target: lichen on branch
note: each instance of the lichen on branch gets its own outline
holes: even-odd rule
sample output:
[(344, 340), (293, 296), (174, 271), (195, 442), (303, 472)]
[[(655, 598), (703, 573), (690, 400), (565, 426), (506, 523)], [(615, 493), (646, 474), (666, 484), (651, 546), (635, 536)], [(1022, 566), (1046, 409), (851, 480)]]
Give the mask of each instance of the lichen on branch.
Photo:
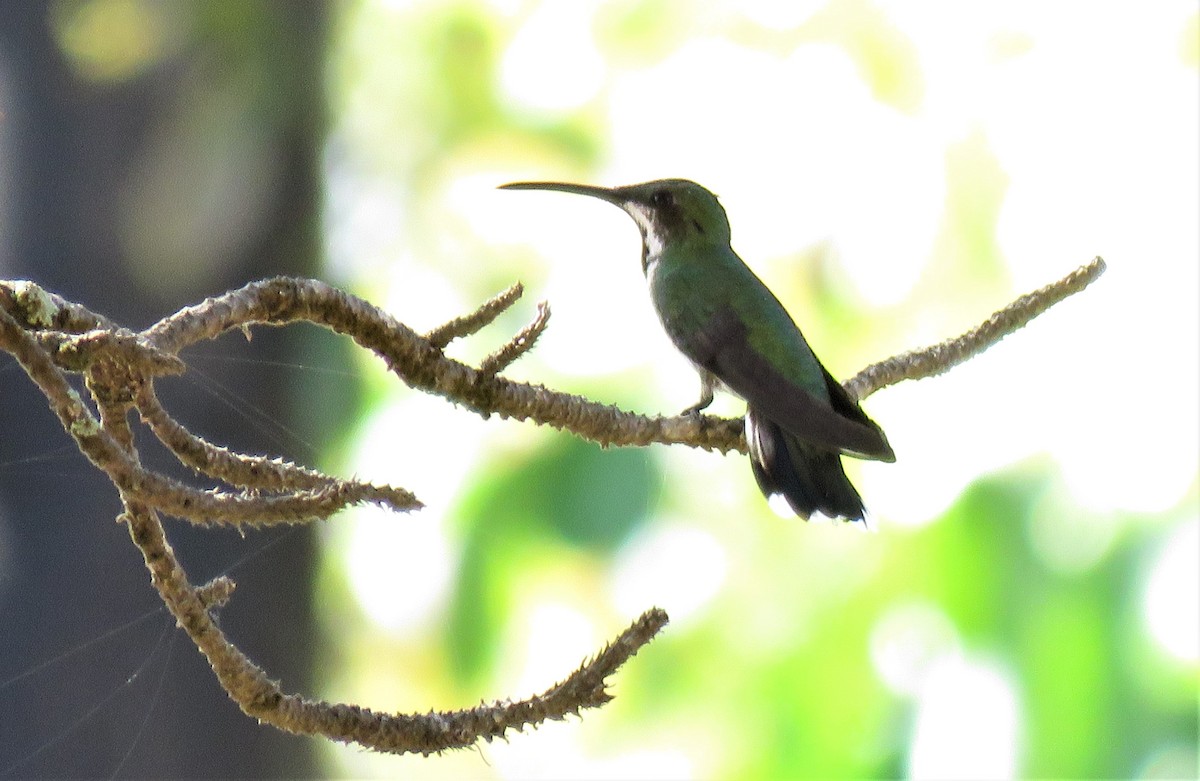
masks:
[[(234, 583), (226, 577), (194, 587), (171, 547), (160, 517), (166, 515), (205, 525), (264, 526), (322, 520), (348, 506), (371, 502), (399, 512), (419, 509), (420, 501), (408, 490), (336, 477), (283, 460), (236, 453), (191, 433), (164, 409), (153, 388), (157, 377), (186, 372), (181, 349), (235, 329), (310, 322), (342, 334), (379, 356), (397, 377), (416, 390), (441, 396), (484, 417), (494, 415), (551, 426), (606, 446), (680, 445), (724, 452), (746, 450), (741, 420), (699, 415), (665, 416), (643, 415), (579, 396), (507, 379), (500, 373), (534, 347), (549, 323), (549, 307), (541, 302), (532, 321), (476, 367), (450, 358), (443, 350), (453, 341), (479, 332), (520, 299), (520, 284), (422, 336), (369, 302), (316, 280), (276, 276), (188, 307), (137, 333), (26, 281), (0, 281), (0, 349), (13, 355), (82, 452), (110, 479), (122, 499), (124, 520), (163, 601), (210, 664), (229, 696), (250, 716), (292, 733), (319, 735), (385, 752), (427, 754), (469, 746), (607, 703), (606, 679), (667, 625), (667, 613), (652, 607), (592, 659), (543, 693), (518, 702), (506, 700), (462, 710), (413, 714), (382, 714), (356, 705), (315, 701), (285, 692), (224, 635), (212, 613), (234, 596)], [(872, 364), (843, 384), (858, 400), (899, 381), (937, 375), (976, 355), (1096, 279), (1106, 267), (1099, 257), (1062, 279), (1016, 300), (964, 335)], [(218, 490), (193, 486), (147, 469), (140, 461), (130, 411), (186, 467), (223, 485)], [(90, 400), (85, 400), (68, 379), (82, 373)]]

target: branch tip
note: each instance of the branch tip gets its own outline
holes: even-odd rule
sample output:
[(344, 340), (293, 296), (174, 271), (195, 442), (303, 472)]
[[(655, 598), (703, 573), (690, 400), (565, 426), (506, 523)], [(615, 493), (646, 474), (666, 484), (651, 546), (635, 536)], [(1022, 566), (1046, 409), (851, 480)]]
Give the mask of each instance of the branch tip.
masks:
[(861, 400), (881, 389), (905, 380), (921, 379), (939, 375), (981, 353), (1008, 335), (1022, 328), (1035, 318), (1068, 297), (1082, 291), (1102, 275), (1108, 266), (1100, 255), (1058, 280), (1020, 297), (968, 332), (928, 347), (904, 353), (866, 367), (842, 385), (855, 398)]
[(548, 303), (544, 301), (537, 304), (537, 312), (535, 318), (502, 347), (491, 354), (480, 363), (479, 374), (485, 377), (493, 376), (501, 372), (534, 347), (537, 341), (548, 325), (550, 317), (550, 308)]
[[(430, 754), (470, 746), (609, 702), (605, 680), (655, 637), (669, 621), (665, 611), (652, 607), (563, 681), (539, 695), (517, 702), (506, 700), (461, 711), (383, 715), (355, 705), (311, 701), (285, 692), (223, 635), (212, 614), (230, 599), (235, 584), (225, 576), (193, 588), (167, 540), (159, 513), (203, 523), (262, 525), (311, 521), (353, 504), (371, 501), (396, 511), (418, 509), (421, 503), (407, 490), (334, 477), (280, 459), (238, 454), (212, 444), (186, 430), (163, 409), (152, 388), (156, 376), (185, 370), (177, 352), (187, 345), (239, 328), (249, 338), (251, 324), (281, 325), (304, 320), (348, 336), (377, 355), (408, 385), (481, 413), (553, 426), (602, 445), (682, 444), (719, 451), (746, 450), (742, 420), (702, 416), (654, 417), (636, 414), (578, 396), (504, 378), (500, 373), (533, 347), (549, 323), (550, 306), (539, 302), (534, 320), (475, 368), (444, 355), (443, 348), (455, 339), (478, 332), (516, 302), (524, 290), (518, 282), (472, 311), (421, 336), (370, 303), (316, 280), (277, 277), (250, 284), (175, 313), (137, 334), (28, 282), (0, 282), (0, 348), (14, 355), (80, 448), (120, 491), (121, 515), (164, 603), (208, 660), (222, 686), (246, 714), (289, 732), (319, 735), (385, 752)], [(844, 384), (857, 399), (899, 381), (936, 375), (974, 356), (1101, 276), (1107, 265), (1099, 256), (1057, 282), (1021, 297), (964, 335), (873, 364)], [(227, 486), (223, 489), (199, 489), (144, 468), (136, 452), (128, 413), (130, 406), (182, 464)], [(67, 378), (67, 372), (83, 372), (100, 417), (98, 421)]]
[(425, 339), (439, 349), (443, 349), (453, 340), (476, 333), (494, 321), (498, 316), (509, 308), (523, 295), (524, 289), (522, 283), (518, 282), (487, 301), (472, 313), (454, 319), (430, 331), (425, 335)]

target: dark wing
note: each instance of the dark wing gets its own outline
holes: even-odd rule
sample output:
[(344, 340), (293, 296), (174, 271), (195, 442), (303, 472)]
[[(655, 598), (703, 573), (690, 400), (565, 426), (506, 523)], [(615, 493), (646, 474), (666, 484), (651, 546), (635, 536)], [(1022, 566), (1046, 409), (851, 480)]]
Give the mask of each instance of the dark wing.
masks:
[(758, 410), (748, 406), (746, 417), (746, 437), (753, 474), (764, 495), (782, 494), (797, 515), (807, 520), (817, 511), (831, 518), (844, 518), (848, 520), (861, 520), (864, 516), (864, 507), (860, 496), (845, 474), (839, 452), (806, 445), (771, 421), (763, 418)]
[(821, 365), (821, 369), (824, 377), (834, 411), (843, 417), (860, 423), (871, 428), (878, 436), (878, 448), (872, 452), (864, 454), (874, 459), (889, 463), (895, 463), (896, 457), (882, 429), (866, 415), (858, 404), (838, 381)]
[(695, 363), (712, 373), (762, 415), (799, 439), (821, 447), (855, 456), (891, 462), (895, 456), (880, 428), (866, 416), (845, 390), (821, 366), (832, 402), (831, 406), (786, 378), (748, 345), (746, 326), (732, 310), (724, 310), (714, 315), (704, 327), (682, 338), (675, 333), (677, 346)]

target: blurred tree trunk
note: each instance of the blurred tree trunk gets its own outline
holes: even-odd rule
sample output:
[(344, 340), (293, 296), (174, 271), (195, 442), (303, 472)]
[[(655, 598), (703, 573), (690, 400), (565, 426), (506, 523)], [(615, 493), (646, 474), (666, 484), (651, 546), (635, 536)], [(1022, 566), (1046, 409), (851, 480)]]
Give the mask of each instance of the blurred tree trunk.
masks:
[[(28, 278), (132, 327), (142, 327), (183, 305), (267, 274), (314, 274), (319, 252), (319, 161), (325, 121), (323, 73), (328, 14), (325, 2), (95, 2), (19, 2), (0, 5), (0, 278)], [(227, 699), (202, 657), (162, 613), (0, 689), (0, 774), (8, 776), (267, 777), (315, 775), (315, 742), (258, 726)], [(159, 603), (125, 527), (112, 521), (120, 505), (111, 485), (77, 454), (29, 380), (0, 356), (0, 682), (130, 621)], [(286, 530), (278, 545), (231, 573), (240, 588), (220, 619), (233, 638), (289, 690), (311, 691), (314, 632), (310, 599), (315, 549), (310, 527)], [(177, 381), (162, 390), (167, 404), (192, 430), (242, 451), (312, 458), (312, 453), (291, 453), (192, 382)], [(293, 378), (275, 366), (232, 364), (203, 366), (205, 373), (245, 399), (251, 417), (293, 421), (300, 403)], [(196, 530), (168, 520), (167, 531), (195, 583), (203, 582), (268, 541), (271, 535)], [(292, 332), (256, 332), (253, 345), (227, 338), (228, 348), (260, 359), (297, 363), (301, 343)], [(141, 437), (144, 458), (162, 469), (167, 460)], [(305, 444), (322, 436), (301, 422), (292, 429)], [(157, 654), (128, 687), (123, 683), (156, 647)], [(67, 447), (49, 462), (21, 462)]]

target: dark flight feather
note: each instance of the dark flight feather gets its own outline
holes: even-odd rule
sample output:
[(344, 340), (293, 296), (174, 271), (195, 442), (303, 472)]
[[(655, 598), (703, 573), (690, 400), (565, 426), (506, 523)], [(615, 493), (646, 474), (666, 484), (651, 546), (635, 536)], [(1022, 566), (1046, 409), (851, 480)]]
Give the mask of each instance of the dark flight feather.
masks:
[(782, 494), (793, 511), (806, 520), (817, 511), (830, 518), (862, 519), (865, 512), (862, 500), (844, 472), (838, 452), (813, 447), (801, 441), (767, 417), (762, 416), (756, 408), (748, 406), (746, 417), (746, 434), (753, 474), (764, 495)]
[(730, 311), (713, 315), (706, 327), (676, 342), (682, 351), (758, 411), (759, 415), (774, 422), (797, 437), (818, 447), (841, 453), (888, 462), (895, 461), (895, 456), (883, 432), (860, 408), (836, 380), (821, 366), (831, 400), (831, 405), (790, 381), (747, 343), (747, 326)]

